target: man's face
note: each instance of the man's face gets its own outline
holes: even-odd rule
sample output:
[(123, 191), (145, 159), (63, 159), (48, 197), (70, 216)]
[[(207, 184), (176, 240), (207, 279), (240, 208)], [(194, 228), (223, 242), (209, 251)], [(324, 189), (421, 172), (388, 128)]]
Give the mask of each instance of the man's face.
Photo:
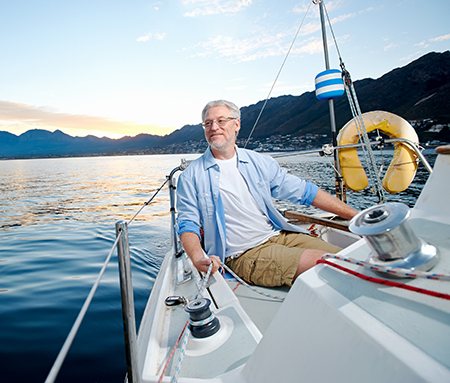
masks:
[(225, 150), (231, 147), (234, 147), (237, 133), (240, 128), (240, 119), (229, 119), (224, 126), (218, 126), (217, 121), (221, 119), (227, 119), (228, 117), (232, 117), (228, 107), (224, 106), (214, 106), (209, 109), (206, 116), (205, 121), (212, 120), (214, 121), (211, 127), (205, 128), (205, 137), (212, 149), (219, 151)]

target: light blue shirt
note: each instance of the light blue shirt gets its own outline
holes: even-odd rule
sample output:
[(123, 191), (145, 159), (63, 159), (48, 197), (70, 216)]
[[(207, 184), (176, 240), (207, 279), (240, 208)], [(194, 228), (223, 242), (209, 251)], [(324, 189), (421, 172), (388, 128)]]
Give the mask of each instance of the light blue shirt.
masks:
[[(177, 207), (178, 215), (177, 219), (178, 233), (193, 232), (201, 238), (200, 227), (204, 228), (204, 247), (207, 255), (217, 255), (224, 261), (226, 250), (225, 216), (219, 189), (220, 169), (209, 148), (206, 152), (192, 163), (179, 177), (177, 188)], [(244, 149), (237, 148), (238, 168), (249, 188), (251, 194), (262, 211), (269, 219), (276, 230), (283, 230), (295, 232), (307, 232), (299, 227), (288, 223), (274, 206), (272, 198), (283, 200), (287, 199), (294, 203), (310, 206), (319, 190), (317, 186), (305, 180), (286, 173), (272, 157)]]

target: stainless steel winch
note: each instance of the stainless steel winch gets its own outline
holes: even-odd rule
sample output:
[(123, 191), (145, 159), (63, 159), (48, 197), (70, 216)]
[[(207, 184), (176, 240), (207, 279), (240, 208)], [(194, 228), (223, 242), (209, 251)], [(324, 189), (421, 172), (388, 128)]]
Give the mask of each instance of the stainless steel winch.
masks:
[[(405, 204), (399, 203), (385, 203), (367, 209), (361, 212), (352, 219), (349, 226), (350, 231), (356, 234), (363, 236), (366, 241), (372, 250), (370, 257), (369, 262), (387, 267), (393, 267), (411, 270), (429, 271), (438, 262), (438, 251), (436, 247), (424, 241), (415, 234), (409, 225), (407, 221), (410, 215), (410, 209)], [(384, 276), (393, 274), (383, 272), (378, 272)]]

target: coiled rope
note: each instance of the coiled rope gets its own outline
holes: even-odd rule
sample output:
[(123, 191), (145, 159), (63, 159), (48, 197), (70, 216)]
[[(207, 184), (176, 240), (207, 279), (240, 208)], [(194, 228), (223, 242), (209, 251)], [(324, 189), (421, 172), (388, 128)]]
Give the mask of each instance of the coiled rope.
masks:
[[(201, 321), (192, 321), (189, 319), (185, 324), (166, 362), (163, 370), (157, 383), (161, 383), (168, 366), (173, 355), (180, 342), (183, 338), (180, 354), (174, 374), (171, 381), (173, 383), (177, 383), (179, 375), (185, 354), (185, 352), (190, 334), (188, 324), (197, 325), (197, 326), (206, 324), (210, 322), (214, 319), (214, 314)], [(275, 300), (284, 301), (284, 298), (268, 294), (258, 290), (247, 283), (237, 275), (227, 266), (223, 263), (221, 263), (222, 268), (230, 273), (241, 284), (258, 294)], [(212, 269), (212, 262), (208, 269), (208, 271), (203, 281), (196, 298), (201, 298), (206, 287), (207, 282), (209, 279)]]

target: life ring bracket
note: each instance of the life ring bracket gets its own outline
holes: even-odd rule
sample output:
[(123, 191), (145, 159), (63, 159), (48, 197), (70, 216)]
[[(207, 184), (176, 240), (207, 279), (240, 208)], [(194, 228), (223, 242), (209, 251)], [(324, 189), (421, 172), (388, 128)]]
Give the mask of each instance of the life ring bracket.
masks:
[[(395, 147), (393, 158), (384, 176), (382, 184), (384, 189), (392, 194), (405, 190), (410, 184), (415, 175), (420, 157), (418, 149), (418, 136), (414, 129), (406, 120), (392, 113), (381, 111), (375, 111), (362, 114), (361, 116), (367, 133), (378, 130), (390, 138), (388, 140), (381, 136), (370, 145), (378, 145), (381, 147), (388, 143), (393, 142)], [(357, 147), (364, 145), (360, 142), (360, 131), (354, 118), (341, 129), (337, 138), (338, 146), (338, 153), (342, 175), (345, 181), (346, 187), (355, 191), (359, 191), (365, 189), (368, 185), (368, 179), (357, 153)]]

